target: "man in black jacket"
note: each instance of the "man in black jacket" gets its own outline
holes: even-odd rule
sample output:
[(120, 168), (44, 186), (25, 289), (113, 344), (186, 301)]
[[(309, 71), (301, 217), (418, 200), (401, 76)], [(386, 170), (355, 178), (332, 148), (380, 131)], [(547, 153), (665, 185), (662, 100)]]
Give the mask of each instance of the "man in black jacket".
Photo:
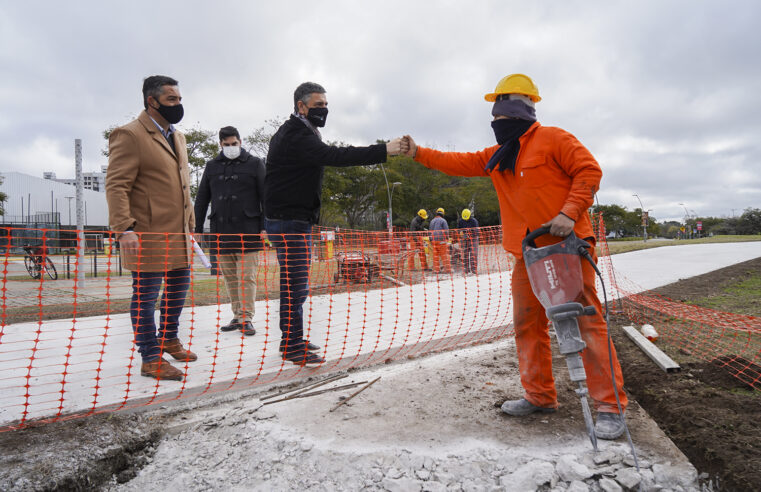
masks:
[(425, 227), (424, 222), (428, 217), (427, 211), (421, 208), (411, 222), (410, 227), (410, 232), (409, 245), (412, 252), (408, 257), (408, 269), (411, 273), (415, 268), (415, 253), (417, 253), (421, 267), (425, 271), (429, 271), (424, 242), (422, 232), (427, 231), (427, 227)]
[(209, 242), (212, 254), (217, 254), (235, 316), (228, 325), (220, 327), (221, 331), (239, 330), (245, 335), (250, 336), (256, 333), (252, 323), (255, 307), (257, 254), (262, 248), (261, 234), (264, 230), (262, 201), (264, 196), (265, 168), (263, 161), (241, 148), (240, 134), (236, 128), (229, 126), (220, 129), (219, 135), (222, 152), (207, 163), (200, 183), (195, 203), (196, 224), (195, 233), (202, 233), (208, 206), (211, 202)]
[(324, 359), (314, 351), (320, 349), (303, 336), (303, 304), (309, 292), (309, 274), (312, 226), (319, 221), (324, 166), (353, 166), (386, 162), (387, 155), (397, 155), (403, 151), (401, 139), (395, 139), (386, 144), (377, 144), (366, 147), (337, 147), (323, 144), (318, 128), (325, 125), (328, 112), (325, 89), (317, 83), (305, 82), (294, 91), (294, 112), (272, 137), (269, 147), (264, 201), (267, 236), (276, 248), (280, 270), (280, 327), (282, 334), (280, 350), (284, 359), (299, 365), (323, 363)]

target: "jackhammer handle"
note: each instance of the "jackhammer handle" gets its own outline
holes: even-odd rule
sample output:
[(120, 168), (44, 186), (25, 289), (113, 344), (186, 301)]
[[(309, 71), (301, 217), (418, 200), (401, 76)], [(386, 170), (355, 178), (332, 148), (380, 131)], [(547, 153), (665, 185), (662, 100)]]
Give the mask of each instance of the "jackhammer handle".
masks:
[(535, 240), (543, 235), (550, 234), (550, 226), (543, 226), (532, 231), (523, 239), (522, 244), (522, 249), (525, 250), (529, 246), (536, 248)]
[(583, 308), (583, 315), (592, 315), (596, 314), (596, 310), (594, 306), (587, 306)]

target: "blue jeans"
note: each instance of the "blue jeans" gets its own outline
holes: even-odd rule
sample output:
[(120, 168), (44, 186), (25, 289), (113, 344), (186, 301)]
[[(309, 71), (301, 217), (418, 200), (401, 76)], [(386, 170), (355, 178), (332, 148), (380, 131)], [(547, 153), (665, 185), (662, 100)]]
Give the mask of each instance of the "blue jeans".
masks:
[[(176, 339), (178, 335), (178, 329), (179, 319), (190, 283), (190, 268), (182, 268), (163, 272), (132, 272), (132, 285), (133, 291), (130, 309), (131, 318), (136, 344), (141, 355), (143, 362), (151, 362), (157, 360), (161, 357), (163, 341)], [(162, 283), (165, 283), (160, 305), (160, 326), (158, 330), (158, 335), (154, 316), (156, 303)]]
[(306, 221), (265, 219), (265, 227), (269, 239), (276, 248), (278, 261), (280, 268), (280, 331), (288, 350), (304, 350), (303, 325), (303, 305), (309, 293), (309, 273), (311, 258), (311, 234), (312, 224)]

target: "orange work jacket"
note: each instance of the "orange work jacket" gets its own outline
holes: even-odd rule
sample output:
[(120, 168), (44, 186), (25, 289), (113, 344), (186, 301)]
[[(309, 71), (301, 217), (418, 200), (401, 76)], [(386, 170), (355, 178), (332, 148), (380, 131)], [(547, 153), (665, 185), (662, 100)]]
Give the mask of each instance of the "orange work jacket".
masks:
[[(500, 146), (496, 145), (474, 153), (444, 152), (418, 146), (415, 160), (427, 167), (441, 171), (449, 175), (466, 177), (487, 176), (491, 178), (498, 197), (503, 228), (503, 247), (518, 258), (522, 257), (521, 242), (528, 230), (534, 230), (549, 221), (561, 212), (575, 221), (574, 231), (579, 238), (593, 237), (594, 233), (587, 210), (592, 204), (602, 176), (601, 168), (592, 155), (573, 135), (559, 128), (541, 126), (537, 121), (520, 138), (520, 150), (516, 160), (515, 173), (508, 170), (500, 171), (496, 168), (488, 174), (484, 169), (490, 158)], [(536, 242), (538, 246), (547, 245), (560, 240), (545, 236)]]

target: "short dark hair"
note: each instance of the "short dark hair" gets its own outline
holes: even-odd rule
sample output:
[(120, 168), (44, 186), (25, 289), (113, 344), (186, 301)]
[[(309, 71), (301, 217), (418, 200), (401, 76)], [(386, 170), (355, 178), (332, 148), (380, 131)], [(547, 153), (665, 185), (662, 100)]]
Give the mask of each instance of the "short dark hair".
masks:
[(238, 131), (235, 127), (231, 126), (227, 126), (220, 129), (219, 134), (219, 138), (220, 142), (227, 138), (231, 137), (235, 137), (239, 140), (241, 139)]
[(170, 77), (161, 75), (155, 75), (144, 78), (142, 90), (145, 110), (148, 108), (147, 98), (151, 96), (157, 99), (163, 92), (163, 87), (168, 85), (171, 86), (178, 86), (178, 81)]
[(323, 94), (327, 91), (320, 85), (316, 83), (312, 82), (304, 82), (298, 86), (294, 92), (294, 111), (297, 112), (298, 108), (297, 104), (299, 100), (305, 104), (307, 103), (312, 93), (316, 93)]

